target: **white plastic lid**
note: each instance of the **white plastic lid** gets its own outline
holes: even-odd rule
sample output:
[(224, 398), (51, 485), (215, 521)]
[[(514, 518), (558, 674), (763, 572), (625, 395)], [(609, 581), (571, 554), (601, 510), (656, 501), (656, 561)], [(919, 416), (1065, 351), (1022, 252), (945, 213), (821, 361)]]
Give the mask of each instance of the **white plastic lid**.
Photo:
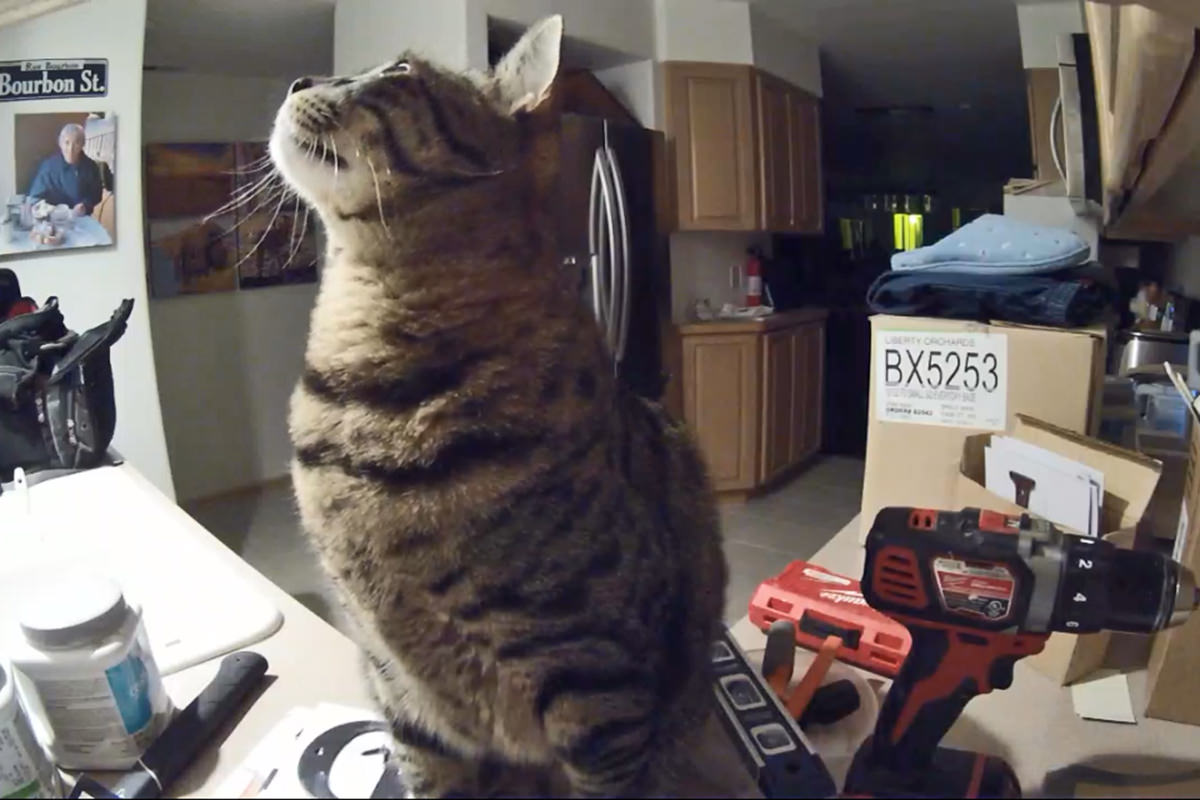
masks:
[(66, 573), (42, 583), (24, 598), (25, 602), (19, 614), (19, 623), (27, 642), (40, 649), (62, 649), (99, 642), (120, 628), (129, 611), (119, 585), (108, 577), (88, 573)]
[(8, 667), (6, 662), (0, 658), (0, 715), (7, 718), (10, 705), (15, 704), (15, 694), (12, 682), (8, 677)]

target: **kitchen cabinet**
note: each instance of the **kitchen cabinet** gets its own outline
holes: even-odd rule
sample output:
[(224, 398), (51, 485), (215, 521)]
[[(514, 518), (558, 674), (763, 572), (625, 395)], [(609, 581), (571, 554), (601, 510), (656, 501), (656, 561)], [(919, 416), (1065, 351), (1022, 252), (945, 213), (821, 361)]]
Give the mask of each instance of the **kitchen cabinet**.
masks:
[(824, 324), (807, 323), (792, 328), (765, 334), (763, 340), (764, 412), (762, 418), (762, 454), (760, 477), (761, 483), (769, 483), (795, 465), (805, 461), (819, 451), (823, 400)]
[(771, 230), (784, 230), (791, 226), (794, 213), (794, 197), (792, 171), (793, 149), (792, 145), (791, 102), (787, 84), (766, 74), (760, 74), (756, 79), (760, 152), (760, 180), (764, 228)]
[(793, 376), (793, 425), (791, 463), (803, 462), (820, 451), (823, 417), (823, 406), (825, 331), (824, 324), (810, 324), (796, 328), (793, 337), (793, 362), (795, 369)]
[(823, 230), (824, 212), (823, 208), (819, 100), (795, 88), (788, 92), (790, 133), (792, 193), (793, 213), (787, 231), (802, 233), (819, 233)]
[(710, 478), (718, 491), (748, 489), (755, 485), (759, 403), (758, 336), (754, 334), (731, 334), (683, 338), (684, 368), (684, 415), (691, 424), (707, 462)]
[(679, 327), (683, 353), (684, 417), (692, 429), (707, 463), (715, 489), (724, 494), (745, 495), (775, 483), (820, 451), (824, 378), (825, 311), (809, 310), (779, 313), (763, 320), (695, 323)]
[(668, 113), (672, 124), (675, 160), (677, 165), (678, 227), (682, 230), (753, 230), (757, 225), (759, 213), (756, 192), (754, 124), (751, 93), (753, 72), (750, 66), (721, 64), (694, 64), (678, 62), (666, 65)]
[(763, 335), (764, 414), (762, 420), (762, 456), (760, 472), (762, 480), (769, 481), (775, 478), (790, 466), (796, 449), (794, 441), (797, 417), (802, 415), (795, 410), (796, 368), (793, 361), (796, 355), (794, 333), (790, 330), (782, 330)]
[(773, 75), (749, 66), (690, 62), (668, 62), (664, 64), (667, 92), (667, 127), (676, 166), (677, 222), (678, 230), (722, 230), (819, 233), (823, 227), (820, 115), (819, 99)]

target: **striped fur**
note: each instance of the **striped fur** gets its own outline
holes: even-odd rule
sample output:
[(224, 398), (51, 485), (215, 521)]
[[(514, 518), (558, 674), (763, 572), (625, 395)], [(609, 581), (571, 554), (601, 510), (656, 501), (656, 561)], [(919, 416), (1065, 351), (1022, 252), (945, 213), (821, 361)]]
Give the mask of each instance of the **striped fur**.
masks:
[(671, 785), (659, 767), (685, 734), (701, 726), (712, 700), (706, 661), (723, 607), (726, 575), (714, 502), (701, 460), (686, 430), (616, 383), (597, 326), (559, 265), (547, 204), (555, 178), (547, 172), (545, 115), (530, 109), (545, 95), (546, 51), (556, 60), (561, 25), (552, 20), (533, 29), (492, 75), (460, 77), (412, 57), (358, 76), (328, 80), (291, 96), (281, 109), (271, 147), (277, 167), (323, 218), (329, 246), (301, 379), (292, 399), (293, 474), (303, 525), (353, 619), (370, 687), (394, 729), (400, 765), (417, 796), (553, 793), (555, 776), (580, 795), (623, 795)]

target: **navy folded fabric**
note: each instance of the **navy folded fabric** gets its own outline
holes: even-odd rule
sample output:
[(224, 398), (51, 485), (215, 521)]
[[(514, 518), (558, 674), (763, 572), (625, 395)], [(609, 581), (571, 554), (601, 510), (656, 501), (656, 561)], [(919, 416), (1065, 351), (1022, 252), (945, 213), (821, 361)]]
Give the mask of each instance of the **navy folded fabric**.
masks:
[(898, 315), (938, 317), (986, 321), (993, 320), (1061, 327), (1081, 327), (1096, 321), (1105, 311), (1109, 298), (1107, 287), (1096, 281), (1067, 274), (1061, 277), (949, 272), (907, 271), (890, 271), (879, 276), (868, 290), (867, 303), (874, 312)]

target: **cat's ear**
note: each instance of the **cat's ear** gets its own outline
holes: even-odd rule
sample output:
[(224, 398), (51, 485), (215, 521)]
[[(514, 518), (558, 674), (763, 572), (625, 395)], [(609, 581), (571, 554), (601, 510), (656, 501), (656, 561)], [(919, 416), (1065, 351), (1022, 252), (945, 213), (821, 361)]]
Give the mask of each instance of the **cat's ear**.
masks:
[(521, 38), (495, 67), (493, 75), (499, 98), (505, 110), (509, 113), (534, 110), (549, 94), (559, 69), (563, 25), (562, 15), (553, 15), (540, 21), (527, 30)]

